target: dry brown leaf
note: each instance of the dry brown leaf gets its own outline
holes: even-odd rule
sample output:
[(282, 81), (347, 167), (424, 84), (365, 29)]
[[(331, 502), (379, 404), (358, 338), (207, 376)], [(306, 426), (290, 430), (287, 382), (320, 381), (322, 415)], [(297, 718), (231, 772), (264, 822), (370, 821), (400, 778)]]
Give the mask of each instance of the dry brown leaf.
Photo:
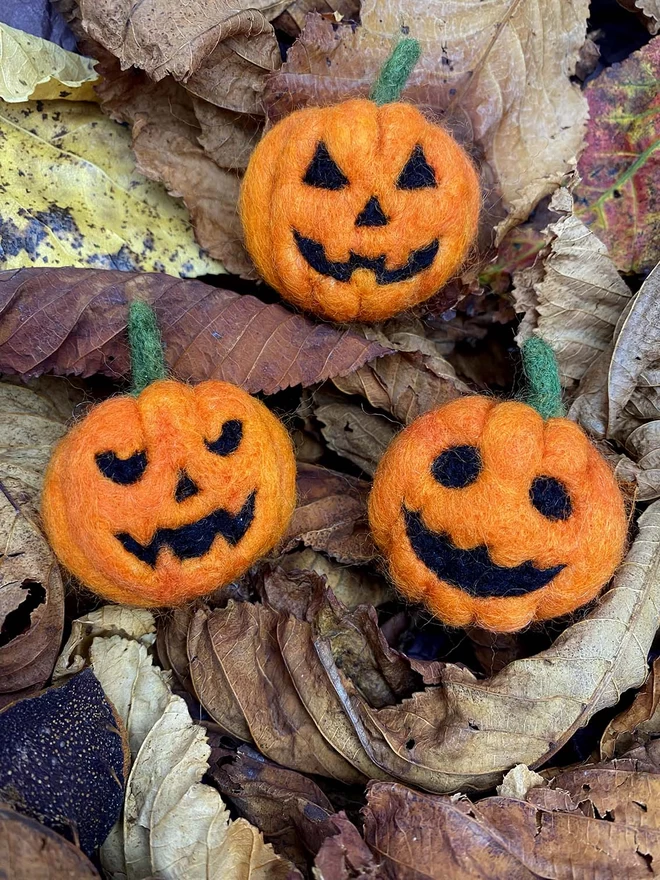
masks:
[(408, 424), (420, 415), (472, 390), (459, 379), (450, 363), (441, 357), (430, 357), (418, 351), (414, 352), (399, 352), (380, 359), (345, 377), (332, 380), (337, 388), (346, 394), (358, 394), (364, 397), (373, 407), (387, 411), (402, 423)]
[(306, 546), (325, 553), (342, 563), (353, 564), (367, 563), (375, 558), (376, 550), (369, 532), (366, 504), (370, 484), (354, 477), (314, 465), (299, 463), (297, 473), (297, 489), (298, 503), (284, 539), (284, 550), (290, 550), (300, 542)]
[(358, 20), (361, 0), (293, 0), (274, 22), (274, 26), (293, 37), (297, 37), (304, 26), (307, 16), (311, 13), (320, 13), (328, 17), (332, 16), (336, 21), (343, 20)]
[(650, 738), (660, 734), (660, 658), (656, 658), (653, 663), (650, 674), (643, 686), (637, 693), (631, 705), (625, 709), (609, 722), (601, 738), (600, 749), (601, 758), (606, 760), (621, 755), (637, 745), (646, 743)]
[(371, 880), (383, 877), (380, 871), (380, 861), (367, 846), (355, 826), (341, 813), (331, 818), (335, 834), (325, 840), (315, 860), (314, 880)]
[[(490, 797), (473, 804), (466, 798), (437, 797), (418, 793), (397, 784), (376, 783), (369, 785), (364, 832), (366, 843), (382, 859), (378, 876), (388, 880), (417, 880), (422, 877), (441, 880), (478, 880), (589, 877), (616, 880), (621, 877), (646, 879), (652, 872), (651, 866), (660, 848), (660, 832), (656, 817), (647, 817), (639, 805), (622, 806), (625, 796), (644, 802), (660, 783), (660, 778), (640, 773), (628, 773), (624, 790), (618, 793), (606, 777), (608, 770), (595, 770), (593, 775), (581, 778), (588, 791), (580, 797), (582, 803), (591, 799), (598, 813), (589, 812), (587, 808), (564, 811), (505, 797)], [(559, 777), (562, 786), (570, 780), (566, 773)]]
[(369, 570), (350, 565), (343, 565), (307, 547), (302, 551), (288, 554), (278, 559), (278, 567), (287, 572), (302, 571), (310, 571), (323, 577), (334, 594), (342, 604), (351, 610), (362, 604), (368, 604), (377, 607), (396, 598), (394, 590), (384, 578), (371, 574)]
[[(92, 880), (100, 877), (95, 868), (79, 848), (62, 837), (39, 823), (0, 804), (0, 851), (5, 868), (1, 871), (12, 880), (35, 880), (35, 878), (48, 878), (48, 880)], [(12, 874), (4, 872), (8, 869)]]
[(275, 116), (307, 103), (327, 104), (352, 94), (366, 94), (391, 48), (393, 38), (401, 31), (420, 40), (423, 53), (404, 93), (405, 97), (461, 125), (463, 138), (474, 139), (492, 167), (500, 185), (508, 215), (500, 227), (500, 238), (507, 229), (525, 219), (534, 205), (558, 186), (565, 174), (573, 168), (581, 145), (587, 116), (587, 103), (577, 86), (570, 82), (585, 37), (588, 0), (572, 0), (567, 4), (557, 0), (498, 0), (485, 6), (477, 0), (457, 4), (444, 0), (395, 6), (383, 0), (367, 0), (361, 4), (361, 28), (338, 27), (318, 16), (310, 16), (302, 35), (290, 51), (286, 62), (269, 83), (268, 101)]
[(55, 444), (64, 434), (76, 406), (82, 399), (82, 395), (67, 381), (62, 379), (42, 378), (28, 387), (0, 382), (0, 481), (17, 505), (33, 518), (37, 515), (44, 472)]
[(326, 324), (317, 324), (276, 304), (266, 305), (256, 298), (165, 275), (70, 269), (0, 272), (0, 308), (3, 318), (0, 334), (0, 371), (32, 376), (46, 372), (65, 373), (87, 376), (99, 371), (116, 378), (129, 374), (129, 357), (126, 329), (128, 303), (137, 297), (154, 305), (162, 332), (168, 364), (180, 379), (197, 381), (213, 378), (234, 382), (249, 391), (271, 393), (296, 384), (314, 384), (329, 377), (357, 369), (369, 359), (387, 353), (387, 349), (377, 343), (364, 340), (349, 330), (338, 330)]
[(618, 0), (619, 4), (628, 10), (637, 14), (652, 35), (656, 35), (660, 29), (660, 4), (659, 0)]
[(381, 457), (399, 429), (398, 425), (384, 416), (366, 411), (358, 405), (346, 402), (343, 398), (319, 392), (315, 397), (315, 416), (321, 424), (323, 435), (330, 449), (360, 467), (363, 472), (372, 476)]
[[(286, 0), (257, 0), (242, 10), (224, 0), (191, 0), (183, 7), (170, 0), (147, 0), (136, 6), (117, 0), (79, 0), (81, 23), (87, 33), (119, 58), (122, 69), (133, 66), (143, 69), (153, 80), (158, 81), (168, 74), (187, 84), (188, 88), (205, 99), (219, 103), (230, 90), (228, 84), (234, 80), (240, 94), (249, 90), (241, 80), (249, 82), (248, 63), (262, 69), (262, 74), (279, 64), (279, 52), (273, 30), (262, 12), (273, 18), (286, 6)], [(217, 89), (222, 80), (223, 90)]]
[(206, 625), (201, 638), (207, 637), (207, 644), (202, 645), (200, 640), (189, 646), (192, 679), (200, 701), (218, 723), (224, 726), (222, 716), (217, 717), (211, 708), (219, 702), (215, 690), (215, 677), (210, 677), (202, 662), (198, 662), (202, 651), (214, 653), (228, 685), (245, 718), (252, 739), (263, 754), (275, 761), (303, 772), (324, 775), (349, 783), (359, 782), (362, 778), (344, 759), (328, 745), (308, 714), (292, 684), (277, 643), (277, 612), (260, 605), (230, 602), (226, 608), (212, 611), (201, 609), (196, 613), (196, 624), (205, 619)]
[(61, 641), (64, 622), (64, 600), (62, 579), (52, 551), (35, 525), (19, 507), (0, 482), (0, 706), (38, 689), (47, 681), (53, 669)]
[(214, 739), (221, 739), (211, 736), (212, 750), (209, 775), (222, 795), (235, 806), (240, 815), (259, 828), (267, 841), (272, 843), (276, 851), (295, 863), (302, 870), (306, 870), (308, 853), (314, 855), (319, 849), (324, 838), (335, 831), (330, 816), (334, 813), (333, 806), (317, 785), (310, 778), (271, 762), (247, 746), (242, 746), (235, 752), (214, 744)]
[(585, 376), (570, 412), (586, 429), (597, 436), (615, 440), (629, 453), (620, 457), (616, 469), (617, 475), (623, 480), (637, 480), (639, 500), (655, 499), (660, 493), (660, 352), (660, 265), (654, 269), (628, 304), (618, 322), (613, 343), (593, 364)]
[[(557, 222), (550, 225), (547, 231), (552, 237), (549, 252), (544, 260), (514, 276), (516, 311), (525, 312), (517, 338), (519, 344), (535, 333), (541, 336), (557, 354), (563, 386), (570, 388), (577, 384), (597, 358), (611, 343), (616, 325), (632, 294), (626, 283), (621, 278), (605, 247), (576, 216), (569, 212)], [(572, 211), (572, 199), (566, 207)]]

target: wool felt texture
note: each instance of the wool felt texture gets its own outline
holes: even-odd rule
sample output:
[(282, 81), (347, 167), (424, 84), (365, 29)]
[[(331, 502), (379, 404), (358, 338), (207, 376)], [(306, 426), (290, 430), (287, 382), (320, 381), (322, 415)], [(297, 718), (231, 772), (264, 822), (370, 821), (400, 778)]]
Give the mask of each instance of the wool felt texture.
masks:
[(388, 560), (391, 576), (401, 592), (412, 600), (423, 602), (443, 621), (452, 626), (474, 625), (500, 632), (514, 632), (531, 622), (567, 614), (595, 597), (623, 557), (627, 526), (623, 499), (610, 467), (578, 425), (564, 418), (543, 419), (533, 407), (518, 401), (501, 402), (481, 396), (461, 398), (419, 417), (396, 437), (379, 463), (369, 500), (369, 519), (374, 538)]
[(431, 297), (456, 273), (465, 259), (476, 235), (481, 199), (477, 174), (467, 154), (445, 130), (426, 119), (415, 107), (401, 102), (379, 104), (366, 99), (353, 99), (327, 108), (307, 108), (294, 112), (274, 126), (256, 146), (244, 177), (239, 205), (248, 249), (262, 277), (293, 305), (334, 321), (379, 321)]
[(527, 380), (527, 390), (525, 396), (525, 401), (540, 413), (543, 418), (559, 417), (565, 415), (565, 410), (562, 402), (560, 377), (556, 358), (551, 348), (541, 337), (531, 336), (523, 345), (521, 351), (523, 371)]
[(129, 309), (128, 329), (129, 343), (131, 351), (132, 393), (137, 395), (152, 382), (157, 380), (166, 378), (166, 372), (161, 337), (155, 314), (150, 306), (142, 301), (136, 300), (131, 303)]
[(97, 405), (57, 445), (46, 474), (42, 502), (42, 517), (50, 543), (63, 564), (91, 589), (117, 602), (147, 606), (172, 606), (205, 594), (237, 578), (280, 540), (295, 506), (295, 462), (292, 443), (283, 425), (262, 403), (232, 384), (210, 380), (194, 387), (168, 379), (150, 383), (138, 396), (118, 396)]
[(407, 81), (421, 54), (421, 48), (419, 42), (411, 37), (399, 41), (381, 70), (377, 80), (368, 97), (378, 105), (394, 102), (398, 100)]

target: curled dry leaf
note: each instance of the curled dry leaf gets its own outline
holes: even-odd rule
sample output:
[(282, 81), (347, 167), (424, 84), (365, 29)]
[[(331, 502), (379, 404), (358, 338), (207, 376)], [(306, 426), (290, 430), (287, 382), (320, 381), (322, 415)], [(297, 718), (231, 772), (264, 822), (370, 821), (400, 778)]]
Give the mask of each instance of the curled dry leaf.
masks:
[(5, 866), (11, 866), (11, 880), (33, 880), (38, 877), (48, 877), (48, 880), (93, 880), (100, 877), (95, 868), (78, 847), (70, 843), (61, 836), (35, 821), (12, 810), (0, 805), (0, 848)]
[(660, 735), (660, 658), (656, 658), (644, 686), (638, 691), (631, 705), (610, 721), (603, 734), (600, 745), (601, 758), (610, 759), (621, 755), (637, 745), (646, 743), (651, 737)]
[(222, 100), (216, 87), (219, 80), (224, 79), (225, 92), (229, 80), (227, 66), (240, 81), (241, 65), (249, 61), (268, 70), (274, 68), (280, 60), (274, 33), (263, 14), (275, 18), (287, 4), (287, 0), (257, 0), (242, 9), (223, 0), (192, 0), (183, 8), (171, 0), (151, 0), (136, 7), (127, 6), (120, 0), (78, 0), (82, 26), (89, 35), (118, 57), (123, 69), (133, 66), (144, 69), (155, 82), (170, 74), (186, 84), (190, 90), (208, 100)]
[[(365, 842), (381, 858), (379, 876), (391, 880), (412, 880), (421, 876), (441, 880), (490, 880), (512, 878), (593, 876), (615, 880), (619, 877), (647, 878), (660, 846), (660, 831), (656, 815), (647, 815), (641, 807), (660, 783), (659, 777), (641, 773), (627, 773), (627, 779), (607, 779), (609, 771), (596, 768), (591, 775), (561, 774), (556, 784), (568, 789), (574, 800), (564, 798), (566, 809), (557, 809), (557, 803), (530, 802), (503, 797), (490, 797), (472, 804), (467, 798), (436, 797), (415, 792), (398, 784), (376, 783), (369, 785), (364, 828)], [(545, 788), (530, 791), (548, 799)], [(586, 786), (580, 792), (576, 783)], [(636, 804), (628, 798), (642, 799)]]
[(309, 571), (323, 577), (337, 599), (351, 611), (361, 604), (368, 604), (377, 607), (394, 599), (395, 594), (393, 589), (383, 577), (376, 576), (365, 570), (349, 565), (341, 564), (307, 547), (304, 551), (290, 553), (278, 559), (278, 566), (286, 572)]
[(260, 829), (267, 841), (272, 843), (275, 849), (303, 870), (307, 867), (308, 855), (316, 854), (326, 836), (334, 832), (331, 816), (334, 812), (333, 806), (314, 781), (303, 775), (266, 760), (262, 755), (244, 745), (234, 752), (221, 746), (212, 748), (209, 775), (223, 796), (230, 801), (243, 817)]
[(29, 387), (0, 382), (0, 481), (18, 507), (32, 518), (37, 516), (44, 472), (55, 444), (64, 434), (76, 407), (83, 400), (83, 395), (67, 380), (45, 377), (30, 383)]
[(300, 542), (314, 550), (321, 551), (342, 563), (351, 564), (368, 563), (376, 557), (376, 550), (369, 532), (366, 503), (370, 484), (354, 477), (314, 465), (299, 463), (297, 471), (297, 491), (298, 503), (284, 539), (284, 551), (291, 549)]
[(355, 877), (361, 880), (376, 880), (381, 877), (380, 859), (376, 857), (365, 843), (357, 829), (342, 813), (331, 818), (335, 833), (325, 840), (315, 860), (315, 876), (321, 880), (350, 880)]
[(104, 841), (120, 813), (129, 761), (127, 746), (113, 706), (106, 697), (97, 679), (90, 670), (85, 670), (60, 687), (53, 687), (38, 696), (12, 704), (0, 713), (0, 799), (78, 843), (88, 856)]
[(322, 433), (330, 449), (360, 467), (363, 472), (372, 477), (381, 457), (399, 429), (396, 423), (382, 415), (365, 411), (361, 406), (346, 402), (345, 398), (320, 392), (315, 397), (315, 416), (321, 424)]
[[(70, 635), (58, 658), (53, 674), (54, 681), (79, 672), (89, 664), (89, 653), (93, 640), (99, 637), (108, 638), (114, 635), (118, 635), (128, 639), (138, 640), (146, 646), (153, 644), (155, 636), (155, 623), (152, 613), (146, 609), (117, 605), (106, 605), (72, 621)], [(105, 688), (105, 681), (101, 678), (101, 683)], [(121, 713), (125, 724), (127, 719)]]
[(429, 356), (419, 351), (395, 353), (368, 364), (348, 376), (333, 380), (337, 388), (346, 394), (358, 394), (364, 397), (373, 407), (384, 410), (404, 424), (408, 424), (420, 415), (472, 390), (459, 379), (450, 363), (440, 356)]
[(209, 877), (244, 876), (250, 880), (293, 880), (298, 875), (289, 863), (275, 855), (271, 847), (265, 844), (258, 830), (243, 819), (231, 821), (218, 792), (199, 781), (207, 770), (210, 751), (203, 729), (192, 722), (184, 701), (180, 697), (171, 696), (165, 710), (146, 737), (134, 764), (128, 783), (124, 815), (124, 832), (127, 878), (137, 880), (155, 875), (173, 880), (202, 880)]
[(51, 674), (61, 642), (64, 620), (64, 592), (60, 573), (54, 557), (47, 543), (35, 525), (24, 513), (0, 482), (0, 705), (30, 693), (42, 686)]
[(658, 172), (658, 159), (655, 148), (658, 138), (660, 119), (657, 83), (660, 73), (660, 40), (654, 39), (622, 62), (611, 66), (587, 85), (585, 92), (589, 104), (590, 118), (585, 147), (577, 167), (582, 181), (575, 190), (577, 214), (607, 246), (618, 269), (624, 272), (644, 272), (650, 270), (657, 260), (660, 237), (660, 203), (655, 183)]
[(209, 653), (213, 654), (224, 675), (223, 688), (227, 685), (244, 718), (251, 738), (263, 754), (275, 761), (303, 772), (324, 775), (349, 783), (359, 782), (362, 778), (326, 741), (306, 710), (292, 683), (278, 646), (277, 635), (278, 614), (265, 606), (231, 601), (227, 607), (210, 612), (205, 609), (198, 610), (189, 634), (189, 649), (191, 678), (200, 701), (215, 719), (224, 727), (223, 716), (211, 710), (218, 702), (214, 676), (208, 675), (212, 667), (204, 660)]
[(68, 51), (49, 41), (9, 26), (0, 22), (0, 39), (2, 43), (2, 53), (0, 57), (0, 99), (11, 103), (32, 100), (64, 99), (82, 101), (95, 101), (93, 83), (98, 80), (93, 60)]
[(165, 344), (167, 364), (180, 379), (197, 381), (212, 378), (233, 382), (251, 392), (262, 391), (268, 394), (296, 384), (308, 385), (357, 369), (367, 361), (389, 352), (384, 346), (363, 339), (349, 330), (338, 330), (326, 324), (317, 324), (276, 304), (266, 305), (256, 298), (215, 288), (197, 281), (185, 282), (167, 275), (68, 269), (46, 270), (35, 269), (0, 273), (0, 308), (3, 319), (0, 337), (0, 371), (29, 377), (48, 372), (89, 376), (99, 371), (116, 378), (129, 375), (129, 355), (126, 333), (128, 302), (139, 298), (154, 306)]
[[(235, 734), (243, 716), (260, 747), (273, 748), (271, 728), (260, 730), (266, 712), (273, 718), (291, 700), (300, 719), (300, 702), (326, 741), (355, 768), (370, 778), (392, 777), (430, 791), (484, 790), (496, 785), (513, 765), (523, 763), (532, 768), (545, 762), (598, 711), (617, 702), (622, 692), (640, 685), (647, 674), (646, 657), (657, 627), (660, 598), (660, 502), (656, 502), (640, 517), (638, 536), (600, 604), (578, 623), (568, 627), (550, 648), (535, 656), (514, 660), (492, 678), (478, 680), (467, 668), (450, 665), (416, 663), (414, 673), (406, 660), (387, 648), (370, 611), (343, 612), (328, 592), (320, 597), (311, 572), (304, 592), (302, 575), (293, 576), (289, 592), (283, 579), (265, 582), (267, 605), (199, 612), (199, 621), (214, 633), (191, 627), (189, 645), (190, 662), (199, 664), (192, 681), (203, 705), (225, 730)], [(297, 736), (289, 721), (287, 740), (277, 742), (277, 760), (297, 770), (308, 743)], [(264, 676), (277, 685), (260, 684), (271, 696), (253, 692)], [(230, 699), (233, 713), (229, 724), (225, 719)]]
[(70, 266), (149, 271), (168, 271), (189, 276), (222, 271), (222, 267), (206, 255), (195, 242), (185, 208), (169, 198), (163, 187), (146, 179), (136, 169), (127, 130), (105, 117), (97, 106), (89, 102), (48, 101), (45, 105), (33, 101), (20, 104), (0, 103), (0, 133), (3, 145), (0, 206), (1, 247), (0, 268), (13, 269), (29, 266)]
[(612, 345), (594, 362), (581, 383), (580, 393), (573, 403), (570, 414), (594, 435), (616, 440), (628, 453), (620, 457), (616, 466), (617, 475), (623, 480), (637, 481), (639, 500), (655, 499), (660, 493), (660, 361), (658, 354), (658, 341), (660, 337), (660, 265), (651, 273), (627, 306), (618, 323)]
[[(272, 115), (278, 116), (304, 104), (326, 104), (356, 94), (367, 94), (390, 50), (393, 37), (401, 31), (420, 40), (423, 52), (403, 96), (429, 109), (462, 130), (463, 139), (474, 140), (492, 167), (502, 192), (508, 216), (500, 228), (500, 234), (527, 217), (533, 205), (558, 186), (566, 172), (572, 168), (581, 145), (588, 106), (578, 87), (570, 81), (585, 37), (588, 0), (575, 0), (567, 6), (558, 0), (547, 2), (499, 0), (485, 6), (477, 0), (457, 4), (441, 0), (408, 4), (405, 11), (382, 0), (366, 0), (361, 7), (361, 27), (338, 26), (318, 16), (309, 16), (305, 29), (290, 51), (286, 62), (269, 83), (268, 101)], [(543, 38), (550, 31), (555, 37), (550, 43)], [(442, 39), (438, 35), (438, 22), (442, 22)]]
[(566, 205), (571, 212), (549, 226), (548, 233), (553, 237), (546, 258), (514, 276), (516, 311), (525, 312), (517, 338), (519, 345), (534, 332), (541, 336), (556, 352), (563, 385), (570, 388), (576, 385), (601, 353), (609, 347), (618, 320), (633, 294), (622, 280), (605, 247), (587, 227), (572, 212), (572, 200)]

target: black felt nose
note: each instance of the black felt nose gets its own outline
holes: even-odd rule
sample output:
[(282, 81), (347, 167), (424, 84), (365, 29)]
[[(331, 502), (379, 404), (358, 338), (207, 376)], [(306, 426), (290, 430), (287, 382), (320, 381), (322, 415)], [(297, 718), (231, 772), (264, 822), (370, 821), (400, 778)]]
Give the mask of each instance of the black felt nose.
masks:
[(175, 492), (175, 498), (178, 503), (182, 502), (188, 498), (194, 496), (199, 493), (199, 488), (186, 471), (181, 471)]
[(383, 210), (377, 197), (373, 196), (368, 200), (364, 208), (356, 218), (355, 225), (360, 226), (374, 227), (387, 225), (388, 220)]

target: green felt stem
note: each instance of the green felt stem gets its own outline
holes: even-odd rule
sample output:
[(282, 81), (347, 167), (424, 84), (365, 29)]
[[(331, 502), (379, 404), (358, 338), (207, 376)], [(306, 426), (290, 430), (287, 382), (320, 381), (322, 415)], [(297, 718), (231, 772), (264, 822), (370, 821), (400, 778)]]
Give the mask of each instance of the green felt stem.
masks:
[(138, 396), (148, 385), (157, 380), (165, 378), (167, 374), (164, 359), (161, 336), (154, 311), (147, 303), (140, 301), (134, 301), (130, 304), (128, 320), (128, 332), (131, 355), (132, 383), (131, 393)]
[(379, 105), (397, 101), (411, 73), (421, 54), (421, 49), (418, 41), (412, 38), (404, 38), (398, 42), (381, 70), (377, 80), (370, 93), (370, 99)]
[(527, 389), (524, 399), (526, 403), (538, 411), (541, 416), (545, 419), (566, 415), (562, 401), (560, 377), (557, 361), (553, 350), (544, 340), (537, 336), (532, 336), (523, 345), (521, 351), (523, 368), (527, 382)]

